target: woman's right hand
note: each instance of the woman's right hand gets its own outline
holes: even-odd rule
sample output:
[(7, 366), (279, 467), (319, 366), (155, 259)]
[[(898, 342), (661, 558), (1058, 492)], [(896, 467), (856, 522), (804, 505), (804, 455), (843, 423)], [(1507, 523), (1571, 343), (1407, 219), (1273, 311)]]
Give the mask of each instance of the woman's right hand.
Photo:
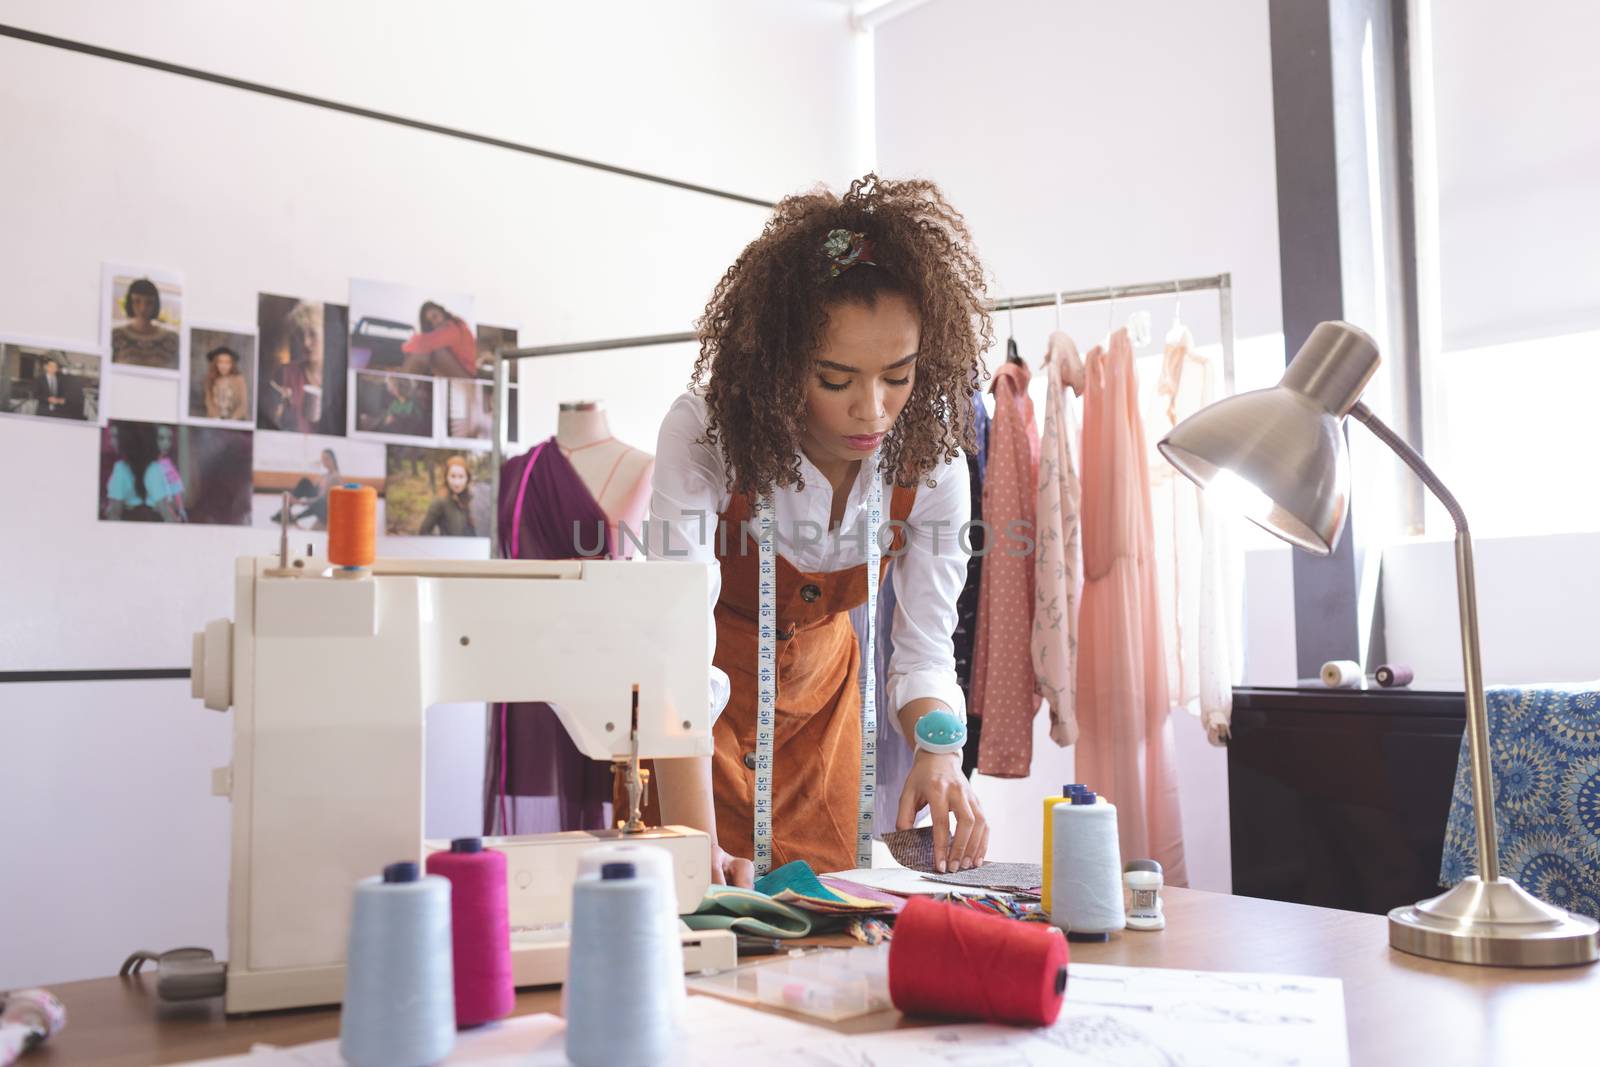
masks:
[(713, 883), (753, 889), (754, 871), (752, 860), (733, 856), (725, 852), (717, 845), (712, 844), (712, 879)]

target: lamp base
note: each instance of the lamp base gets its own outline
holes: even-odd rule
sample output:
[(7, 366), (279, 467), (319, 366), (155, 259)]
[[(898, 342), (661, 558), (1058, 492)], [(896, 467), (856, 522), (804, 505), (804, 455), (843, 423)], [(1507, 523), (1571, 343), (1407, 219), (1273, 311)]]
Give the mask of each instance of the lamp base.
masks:
[(1412, 954), (1443, 961), (1494, 966), (1545, 967), (1593, 963), (1600, 957), (1599, 922), (1541, 902), (1507, 878), (1485, 883), (1474, 875), (1440, 896), (1389, 911), (1389, 940), (1392, 947)]

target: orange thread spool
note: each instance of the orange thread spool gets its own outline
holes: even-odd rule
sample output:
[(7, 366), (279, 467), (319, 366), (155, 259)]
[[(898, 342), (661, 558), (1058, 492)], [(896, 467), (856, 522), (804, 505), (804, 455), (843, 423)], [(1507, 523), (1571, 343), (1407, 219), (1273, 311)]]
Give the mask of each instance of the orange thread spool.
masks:
[(328, 559), (334, 564), (346, 567), (366, 567), (371, 565), (375, 558), (376, 491), (370, 487), (354, 483), (347, 483), (330, 489), (328, 503)]

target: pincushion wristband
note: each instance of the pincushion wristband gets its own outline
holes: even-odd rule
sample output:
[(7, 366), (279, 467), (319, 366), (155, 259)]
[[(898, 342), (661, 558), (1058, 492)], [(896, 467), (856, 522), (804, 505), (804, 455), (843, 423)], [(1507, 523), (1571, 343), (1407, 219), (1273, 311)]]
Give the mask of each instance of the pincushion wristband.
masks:
[(919, 718), (914, 729), (913, 743), (918, 750), (938, 754), (960, 752), (965, 744), (967, 733), (965, 723), (953, 713), (944, 709), (936, 709), (925, 714)]

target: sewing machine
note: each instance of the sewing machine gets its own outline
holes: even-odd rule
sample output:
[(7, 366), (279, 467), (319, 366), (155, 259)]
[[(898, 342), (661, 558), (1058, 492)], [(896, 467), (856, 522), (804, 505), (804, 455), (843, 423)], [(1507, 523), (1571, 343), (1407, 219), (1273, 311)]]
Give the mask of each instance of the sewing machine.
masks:
[[(671, 562), (382, 560), (355, 572), (309, 556), (291, 561), (287, 556), (239, 559), (235, 575), (235, 621), (216, 620), (195, 637), (192, 691), (211, 709), (235, 708), (233, 762), (214, 772), (213, 793), (233, 799), (226, 1011), (244, 1012), (340, 1002), (352, 888), (357, 880), (446, 844), (424, 841), (424, 712), (437, 703), (547, 700), (579, 749), (591, 758), (631, 762), (630, 788), (637, 788), (637, 759), (710, 755), (705, 650), (708, 646), (705, 569)], [(617, 838), (665, 847), (674, 855), (680, 915), (696, 908), (710, 879), (710, 841), (698, 830), (671, 826), (649, 830), (534, 835), (486, 840), (506, 852), (516, 985), (556, 984), (565, 978), (571, 887), (582, 851)], [(734, 937), (726, 931), (692, 932), (683, 929), (686, 970), (733, 965)]]

